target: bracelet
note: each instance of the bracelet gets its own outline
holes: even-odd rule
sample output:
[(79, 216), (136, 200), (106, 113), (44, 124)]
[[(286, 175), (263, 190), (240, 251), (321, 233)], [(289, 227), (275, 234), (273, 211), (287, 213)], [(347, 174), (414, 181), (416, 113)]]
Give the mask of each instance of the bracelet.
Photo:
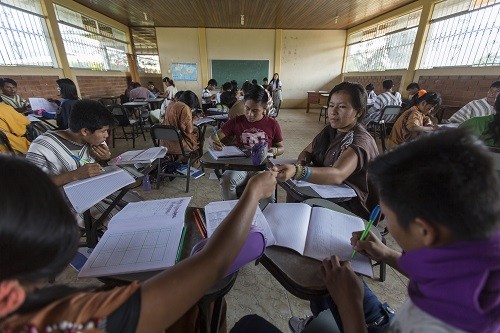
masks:
[(295, 168), (296, 168), (295, 173), (295, 174), (292, 178), (295, 180), (299, 180), (303, 170), (303, 166), (296, 164), (294, 164)]
[(305, 181), (310, 177), (311, 173), (311, 168), (309, 167), (305, 167), (306, 171), (306, 174), (305, 175), (301, 180)]

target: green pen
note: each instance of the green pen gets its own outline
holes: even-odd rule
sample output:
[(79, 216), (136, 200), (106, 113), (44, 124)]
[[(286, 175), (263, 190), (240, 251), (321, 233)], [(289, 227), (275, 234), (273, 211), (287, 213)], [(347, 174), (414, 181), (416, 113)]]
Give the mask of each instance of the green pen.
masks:
[(180, 241), (177, 253), (176, 260), (175, 262), (178, 263), (180, 260), (181, 255), (184, 244), (186, 234), (186, 230), (187, 230), (186, 226), (184, 225), (182, 232)]
[[(378, 216), (380, 212), (380, 205), (376, 205), (372, 211), (368, 222), (365, 229), (362, 234), (360, 238), (361, 241), (365, 240), (369, 233), (371, 227)], [(351, 259), (355, 257), (356, 253), (356, 252), (354, 249), (351, 255)]]

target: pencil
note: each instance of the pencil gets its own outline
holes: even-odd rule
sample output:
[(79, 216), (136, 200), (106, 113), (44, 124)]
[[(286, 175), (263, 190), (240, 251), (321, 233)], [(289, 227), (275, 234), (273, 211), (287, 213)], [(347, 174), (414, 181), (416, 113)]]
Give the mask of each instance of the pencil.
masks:
[(200, 219), (202, 223), (202, 225), (204, 228), (205, 232), (207, 232), (207, 225), (205, 219), (204, 219), (202, 214), (200, 210), (201, 209), (196, 209), (196, 213), (197, 212)]
[(186, 230), (187, 230), (186, 226), (184, 225), (182, 232), (180, 241), (177, 253), (176, 259), (176, 263), (178, 263), (180, 260), (181, 255), (184, 244), (186, 234)]
[(203, 228), (201, 224), (202, 223), (197, 215), (195, 211), (193, 211), (193, 214), (195, 222), (202, 237), (202, 238), (206, 238), (206, 236), (204, 232)]

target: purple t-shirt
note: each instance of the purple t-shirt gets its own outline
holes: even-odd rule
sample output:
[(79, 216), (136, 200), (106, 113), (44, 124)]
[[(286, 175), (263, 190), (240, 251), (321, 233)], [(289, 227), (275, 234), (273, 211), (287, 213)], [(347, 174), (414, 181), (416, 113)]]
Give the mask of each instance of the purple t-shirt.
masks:
[(247, 149), (251, 149), (254, 144), (264, 141), (268, 144), (268, 147), (273, 147), (277, 143), (283, 141), (281, 129), (277, 121), (265, 115), (261, 120), (254, 122), (249, 122), (244, 114), (228, 120), (221, 128), (221, 130), (226, 137), (236, 137), (237, 141), (236, 145), (240, 148)]

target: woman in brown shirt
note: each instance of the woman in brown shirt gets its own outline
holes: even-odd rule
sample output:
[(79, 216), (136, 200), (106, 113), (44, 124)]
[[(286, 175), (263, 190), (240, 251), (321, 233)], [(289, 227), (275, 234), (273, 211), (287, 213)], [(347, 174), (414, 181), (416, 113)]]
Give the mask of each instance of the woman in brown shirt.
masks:
[(357, 83), (344, 82), (332, 88), (328, 101), (328, 117), (330, 124), (321, 131), (313, 140), (299, 155), (297, 164), (293, 165), (289, 164), (277, 166), (275, 170), (280, 171), (277, 178), (283, 181), (292, 178), (298, 180), (304, 180), (317, 184), (340, 184), (344, 183), (350, 186), (355, 190), (357, 197), (339, 204), (359, 216), (365, 218), (369, 217), (369, 212), (377, 203), (376, 193), (370, 189), (367, 179), (367, 165), (369, 161), (378, 155), (378, 150), (374, 139), (358, 121), (363, 118), (366, 111), (367, 94), (363, 86)]

